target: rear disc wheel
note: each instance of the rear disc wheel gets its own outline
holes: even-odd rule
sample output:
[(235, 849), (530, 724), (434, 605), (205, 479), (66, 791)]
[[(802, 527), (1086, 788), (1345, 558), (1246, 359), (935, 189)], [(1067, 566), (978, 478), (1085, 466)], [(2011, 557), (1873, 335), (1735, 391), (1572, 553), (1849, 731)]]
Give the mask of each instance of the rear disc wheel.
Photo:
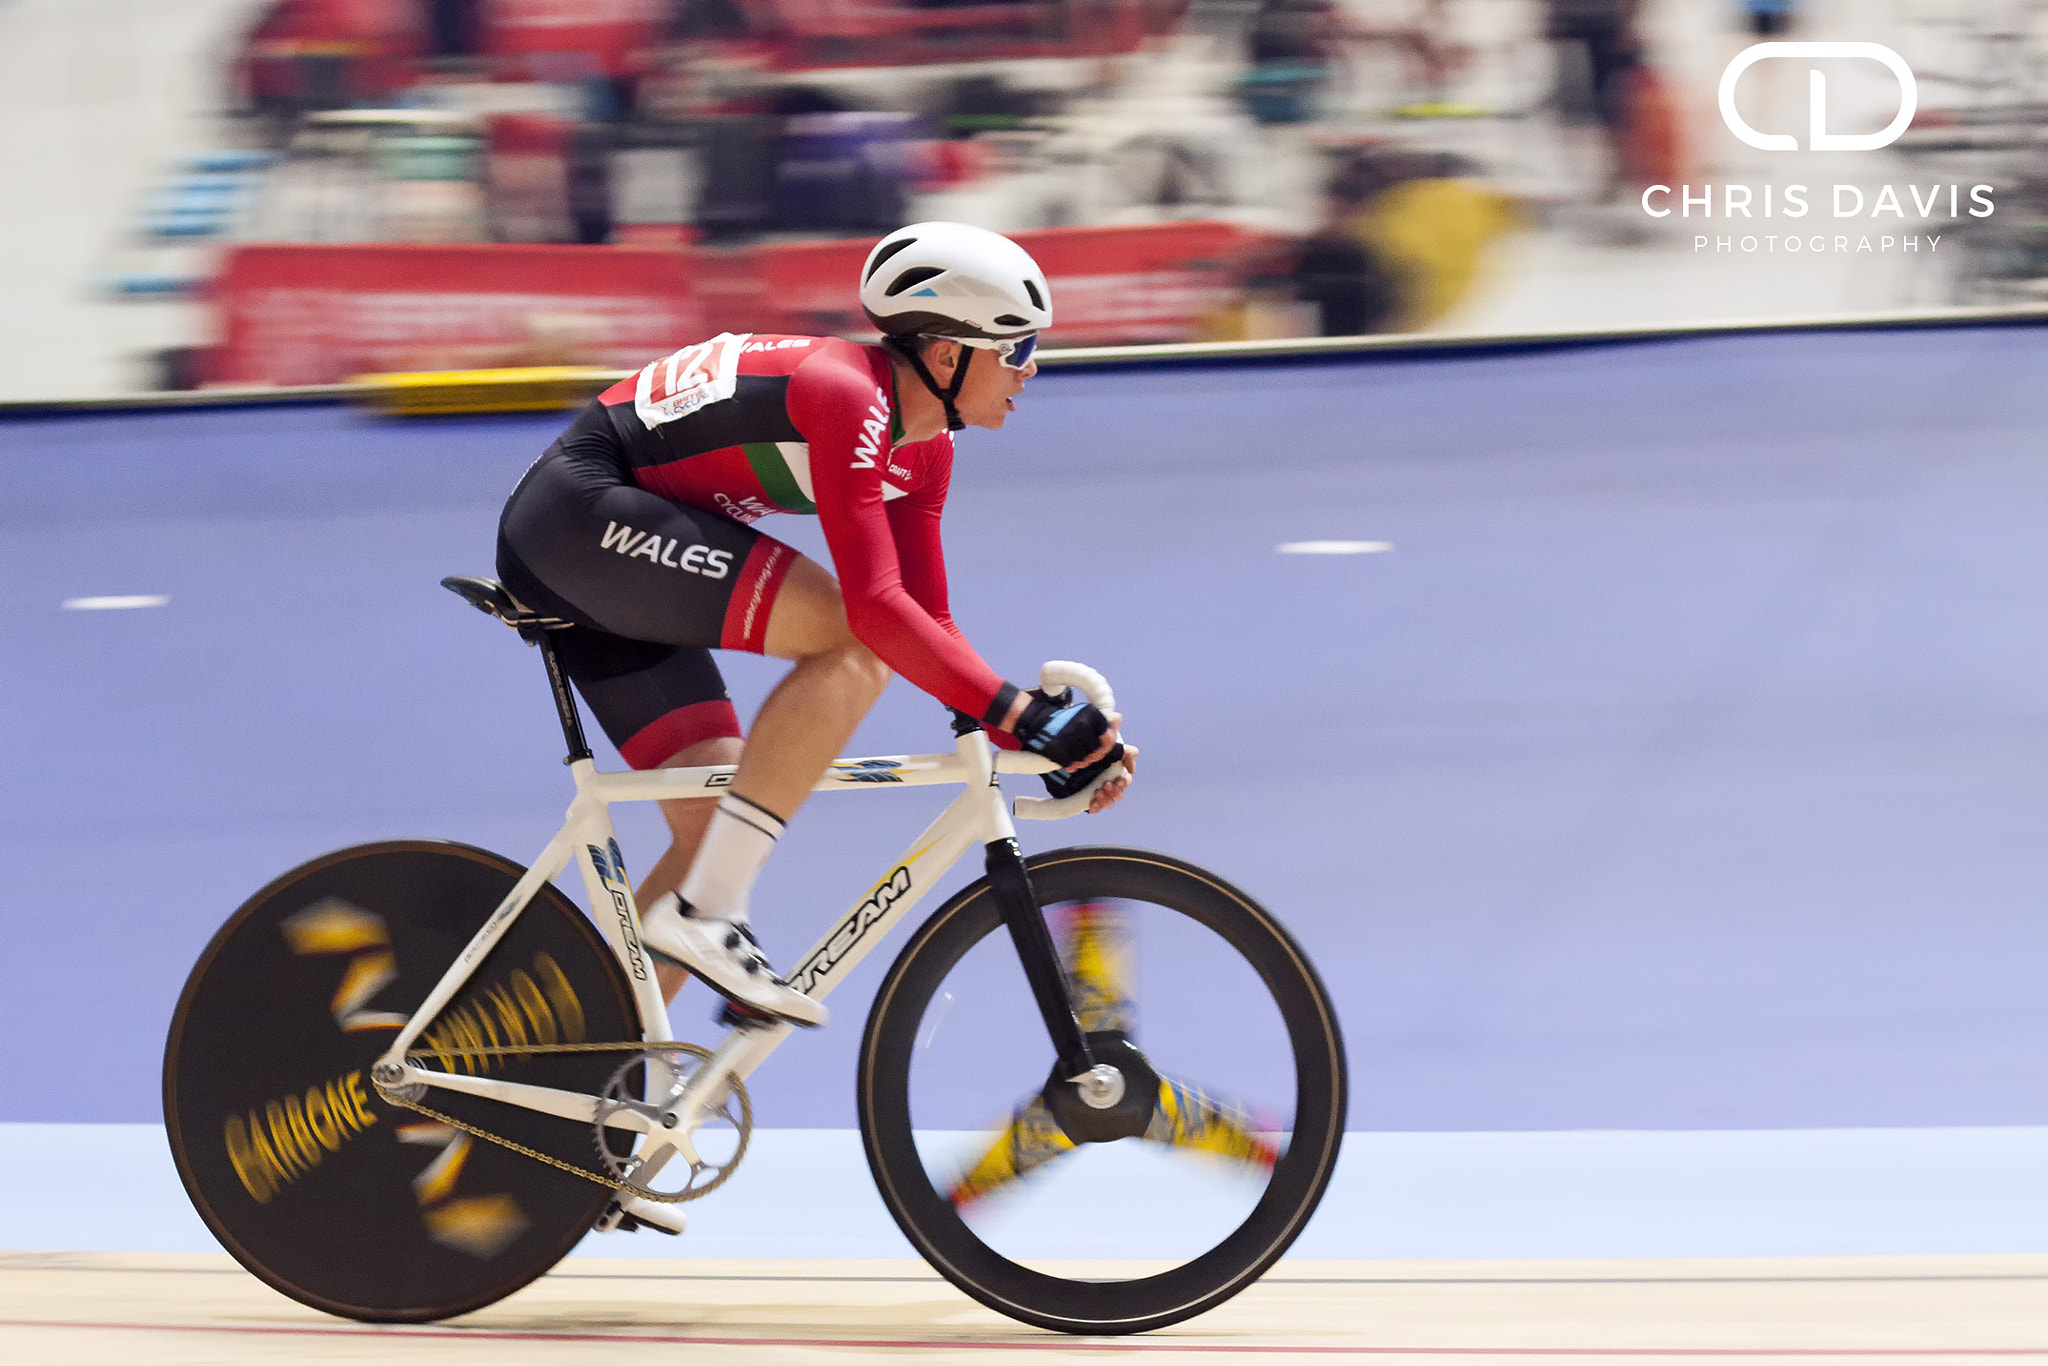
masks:
[[(164, 1059), (164, 1117), (178, 1172), (197, 1210), (224, 1247), (261, 1280), (313, 1308), (365, 1321), (419, 1322), (459, 1315), (502, 1298), (550, 1269), (589, 1231), (612, 1197), (612, 1190), (384, 1100), (370, 1081), (370, 1067), (525, 870), (483, 849), (434, 841), (397, 841), (344, 849), (287, 872), (242, 906), (211, 941), (189, 978), (175, 1013)], [(637, 1039), (639, 1031), (627, 980), (593, 925), (558, 889), (545, 883), (415, 1047), (461, 1048)], [(588, 1171), (596, 1166), (590, 1125), (428, 1086), (419, 1103)], [(620, 1063), (615, 1051), (444, 1060), (444, 1068), (596, 1094)]]

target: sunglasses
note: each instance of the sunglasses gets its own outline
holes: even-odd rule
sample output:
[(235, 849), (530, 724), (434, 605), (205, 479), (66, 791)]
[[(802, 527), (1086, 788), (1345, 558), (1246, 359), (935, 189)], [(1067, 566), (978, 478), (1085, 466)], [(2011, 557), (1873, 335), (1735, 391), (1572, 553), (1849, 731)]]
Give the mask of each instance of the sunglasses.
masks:
[(1000, 339), (991, 339), (956, 337), (945, 338), (973, 348), (994, 352), (1003, 366), (1015, 370), (1022, 370), (1030, 363), (1035, 351), (1038, 334), (1032, 333), (1021, 337)]

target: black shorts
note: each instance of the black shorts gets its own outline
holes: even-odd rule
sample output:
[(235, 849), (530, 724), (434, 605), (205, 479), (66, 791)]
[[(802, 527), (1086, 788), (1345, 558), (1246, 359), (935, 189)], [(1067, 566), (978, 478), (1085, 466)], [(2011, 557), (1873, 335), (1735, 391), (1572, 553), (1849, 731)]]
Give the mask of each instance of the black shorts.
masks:
[(636, 769), (656, 768), (686, 747), (708, 739), (742, 734), (711, 648), (761, 652), (776, 593), (799, 552), (726, 517), (672, 502), (630, 482), (601, 411), (595, 423), (581, 417), (527, 473), (506, 504), (499, 528), (497, 574), (525, 606), (576, 623), (553, 634), (565, 671), (623, 757)]
[(1753, 34), (1760, 37), (1771, 37), (1785, 33), (1790, 27), (1791, 15), (1788, 10), (1758, 10), (1752, 9), (1749, 14), (1750, 27)]

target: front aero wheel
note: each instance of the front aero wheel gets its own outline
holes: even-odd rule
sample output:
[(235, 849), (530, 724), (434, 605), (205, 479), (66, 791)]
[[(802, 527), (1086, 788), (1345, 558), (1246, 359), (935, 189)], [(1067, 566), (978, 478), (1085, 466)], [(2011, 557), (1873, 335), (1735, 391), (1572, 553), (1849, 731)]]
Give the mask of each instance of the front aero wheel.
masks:
[(1026, 864), (1064, 962), (1077, 1012), (1098, 1061), (1113, 1062), (1126, 1079), (1125, 1097), (1109, 1110), (1082, 1111), (1051, 1068), (1052, 1048), (985, 879), (951, 899), (913, 936), (879, 990), (862, 1045), (858, 1097), (866, 1153), (883, 1199), (908, 1239), (941, 1274), (988, 1307), (1039, 1327), (1090, 1335), (1158, 1329), (1212, 1308), (1254, 1281), (1300, 1234), (1333, 1172), (1345, 1122), (1346, 1068), (1338, 1024), (1323, 986), (1298, 946), (1268, 912), (1223, 881), (1190, 865), (1145, 851), (1081, 847), (1037, 856)]

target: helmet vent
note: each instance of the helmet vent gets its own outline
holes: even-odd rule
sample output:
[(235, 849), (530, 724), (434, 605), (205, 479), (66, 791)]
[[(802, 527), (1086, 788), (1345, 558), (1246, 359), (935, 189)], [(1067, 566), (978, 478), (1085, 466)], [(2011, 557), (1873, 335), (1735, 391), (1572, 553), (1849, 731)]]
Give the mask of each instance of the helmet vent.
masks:
[(884, 263), (897, 254), (915, 244), (917, 238), (906, 236), (886, 244), (877, 250), (869, 266), (864, 281), (871, 279), (876, 272)]
[(945, 273), (943, 268), (934, 266), (918, 266), (907, 270), (890, 284), (884, 294), (888, 297), (894, 297), (919, 284)]
[(1046, 306), (1040, 292), (1033, 281), (1026, 278), (1022, 283), (1027, 294), (1034, 306), (1043, 311)]
[(1029, 326), (1029, 320), (1014, 314), (1006, 313), (998, 316), (993, 320), (998, 324), (1010, 327)]

